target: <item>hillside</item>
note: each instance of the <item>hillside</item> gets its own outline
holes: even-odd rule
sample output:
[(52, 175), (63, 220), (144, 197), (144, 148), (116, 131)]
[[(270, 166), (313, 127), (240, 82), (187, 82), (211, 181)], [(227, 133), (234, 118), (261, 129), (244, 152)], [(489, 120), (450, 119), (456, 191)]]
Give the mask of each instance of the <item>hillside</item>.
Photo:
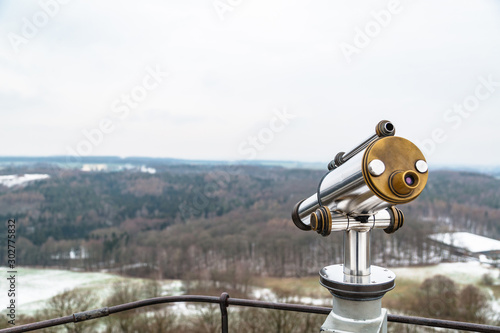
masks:
[[(278, 276), (299, 276), (314, 274), (323, 266), (340, 260), (342, 235), (336, 234), (323, 238), (314, 233), (301, 231), (294, 226), (289, 216), (292, 207), (298, 200), (313, 193), (324, 172), (318, 170), (290, 169), (269, 166), (189, 165), (155, 164), (156, 174), (139, 172), (135, 169), (112, 172), (84, 172), (72, 169), (61, 169), (47, 163), (4, 168), (1, 174), (41, 173), (50, 175), (49, 179), (29, 183), (24, 186), (0, 187), (0, 219), (16, 218), (18, 222), (17, 233), (18, 262), (22, 265), (76, 267), (91, 270), (110, 268), (130, 275), (188, 279), (200, 277), (218, 279), (222, 276), (242, 277), (251, 274)], [(452, 171), (430, 172), (429, 184), (423, 194), (413, 203), (400, 207), (406, 214), (405, 227), (392, 236), (376, 230), (373, 234), (372, 248), (375, 263), (388, 263), (392, 265), (419, 264), (436, 261), (436, 250), (425, 240), (428, 234), (439, 231), (458, 230), (469, 231), (490, 237), (500, 237), (500, 227), (497, 222), (500, 217), (500, 180), (485, 175)]]

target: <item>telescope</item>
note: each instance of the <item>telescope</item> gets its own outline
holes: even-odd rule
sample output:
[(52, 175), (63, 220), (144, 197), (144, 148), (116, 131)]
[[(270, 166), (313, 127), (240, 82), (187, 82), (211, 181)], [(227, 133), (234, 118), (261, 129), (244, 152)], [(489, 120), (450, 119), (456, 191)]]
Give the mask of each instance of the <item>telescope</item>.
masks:
[(375, 126), (375, 133), (347, 152), (339, 152), (328, 165), (328, 171), (319, 182), (316, 193), (298, 202), (292, 210), (292, 220), (299, 229), (306, 231), (312, 230), (325, 237), (333, 231), (344, 231), (344, 264), (324, 267), (320, 272), (320, 284), (329, 290), (333, 297), (333, 309), (321, 329), (322, 332), (387, 332), (387, 311), (381, 308), (381, 298), (395, 286), (395, 274), (388, 269), (371, 265), (370, 236), (372, 230), (381, 229), (390, 234), (400, 229), (404, 223), (404, 214), (395, 205), (408, 203), (417, 198), (425, 187), (428, 177), (428, 166), (424, 156), (417, 146), (407, 139), (395, 136), (395, 127), (390, 121), (382, 120)]

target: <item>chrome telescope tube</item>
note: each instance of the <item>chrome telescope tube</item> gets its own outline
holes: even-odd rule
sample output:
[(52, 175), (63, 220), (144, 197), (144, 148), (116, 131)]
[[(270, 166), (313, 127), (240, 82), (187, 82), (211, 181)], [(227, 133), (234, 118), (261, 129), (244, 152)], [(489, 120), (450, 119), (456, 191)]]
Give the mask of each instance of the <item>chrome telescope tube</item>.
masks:
[(295, 224), (302, 230), (310, 230), (310, 215), (320, 207), (320, 200), (322, 206), (326, 206), (333, 212), (338, 212), (348, 214), (352, 216), (359, 215), (370, 215), (374, 213), (376, 209), (383, 209), (393, 205), (378, 198), (369, 188), (364, 180), (361, 168), (362, 159), (364, 150), (355, 156), (326, 175), (320, 184), (317, 193), (298, 203), (294, 209), (292, 214), (292, 218)]
[[(352, 151), (345, 155), (347, 160), (330, 171), (324, 176), (319, 185), (316, 193), (296, 204), (292, 212), (292, 219), (296, 226), (303, 230), (311, 230), (311, 215), (322, 207), (328, 208), (331, 213), (337, 213), (357, 219), (361, 221), (378, 212), (394, 205), (407, 203), (415, 199), (423, 190), (427, 181), (428, 174), (427, 165), (421, 151), (412, 143), (404, 138), (392, 136), (387, 136), (370, 141), (373, 137), (366, 140)], [(390, 122), (379, 122), (383, 124), (393, 130), (395, 129)], [(354, 152), (358, 153), (350, 157)]]
[(332, 232), (337, 231), (348, 231), (352, 230), (357, 231), (371, 231), (372, 229), (379, 228), (384, 229), (389, 228), (394, 221), (395, 217), (391, 209), (386, 209), (379, 212), (373, 215), (368, 217), (365, 221), (360, 221), (341, 214), (332, 214)]
[(344, 231), (368, 232), (376, 228), (383, 229), (387, 233), (392, 233), (401, 228), (404, 222), (404, 214), (397, 208), (393, 206), (391, 207), (380, 211), (363, 219), (358, 219), (338, 213), (331, 213), (324, 208), (323, 211), (321, 209), (311, 214), (311, 229), (321, 234), (325, 233), (328, 234), (332, 232)]

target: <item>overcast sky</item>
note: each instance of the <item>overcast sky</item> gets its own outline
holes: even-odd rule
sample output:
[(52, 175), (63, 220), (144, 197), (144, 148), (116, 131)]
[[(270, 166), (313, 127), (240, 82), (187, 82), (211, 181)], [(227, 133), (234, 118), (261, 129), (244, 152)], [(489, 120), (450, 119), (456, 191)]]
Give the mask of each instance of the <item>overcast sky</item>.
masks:
[(389, 119), (396, 125), (397, 134), (415, 142), (423, 149), (431, 163), (500, 165), (500, 3), (496, 0), (409, 0), (371, 1), (225, 0), (146, 0), (138, 1), (68, 0), (14, 1), (0, 0), (0, 99), (1, 156), (94, 155), (174, 157), (191, 159), (328, 161), (339, 151), (350, 148), (372, 133), (378, 120)]

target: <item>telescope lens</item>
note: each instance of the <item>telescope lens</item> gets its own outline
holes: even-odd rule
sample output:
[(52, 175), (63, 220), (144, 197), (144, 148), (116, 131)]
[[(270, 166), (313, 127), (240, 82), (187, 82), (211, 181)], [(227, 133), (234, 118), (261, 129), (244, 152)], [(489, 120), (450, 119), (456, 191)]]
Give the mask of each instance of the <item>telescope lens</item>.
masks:
[(392, 174), (389, 180), (389, 185), (394, 194), (401, 196), (406, 196), (411, 194), (414, 189), (418, 187), (419, 181), (419, 177), (414, 171), (409, 170), (405, 172), (401, 171), (397, 171)]

